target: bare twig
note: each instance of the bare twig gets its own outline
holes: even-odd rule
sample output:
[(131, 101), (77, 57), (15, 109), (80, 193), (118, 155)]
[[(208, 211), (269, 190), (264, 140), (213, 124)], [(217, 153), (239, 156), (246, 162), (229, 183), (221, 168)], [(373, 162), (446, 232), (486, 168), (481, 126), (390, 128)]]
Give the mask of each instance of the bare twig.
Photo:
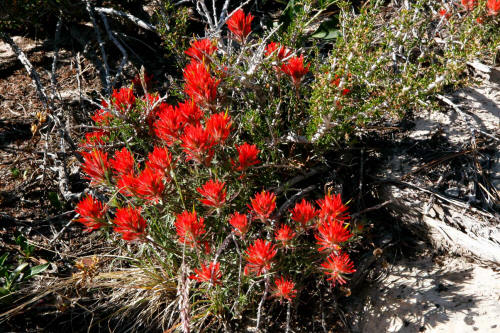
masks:
[(100, 47), (103, 63), (105, 74), (105, 89), (108, 94), (112, 93), (111, 92), (110, 75), (110, 71), (107, 59), (107, 55), (104, 47), (104, 43), (102, 39), (101, 33), (96, 21), (94, 13), (94, 9), (89, 0), (86, 0), (86, 9), (91, 19), (99, 46)]
[[(134, 23), (138, 26), (149, 31), (155, 32), (156, 33), (157, 32), (156, 27), (144, 21), (129, 13), (128, 13), (118, 10), (111, 8), (99, 7), (95, 7), (95, 11), (101, 14), (109, 14), (126, 18)], [(167, 30), (171, 29), (167, 25)]]
[(56, 24), (56, 28), (54, 40), (54, 52), (52, 65), (51, 70), (51, 74), (52, 96), (52, 101), (55, 97), (57, 92), (57, 75), (56, 73), (57, 67), (58, 51), (59, 53), (58, 43), (60, 39), (62, 23), (62, 16), (60, 15)]
[(257, 312), (256, 330), (258, 333), (260, 324), (261, 318), (262, 308), (263, 306), (268, 293), (269, 285), (269, 275), (267, 275), (265, 281), (265, 285), (264, 292), (262, 296), (261, 300), (259, 304)]
[(109, 26), (107, 19), (103, 13), (100, 13), (100, 16), (104, 24), (106, 32), (113, 43), (115, 44), (122, 54), (122, 59), (119, 67), (116, 73), (114, 78), (111, 82), (111, 87), (113, 87), (120, 76), (123, 69), (127, 62), (128, 56), (126, 51), (119, 41), (114, 37), (113, 33)]

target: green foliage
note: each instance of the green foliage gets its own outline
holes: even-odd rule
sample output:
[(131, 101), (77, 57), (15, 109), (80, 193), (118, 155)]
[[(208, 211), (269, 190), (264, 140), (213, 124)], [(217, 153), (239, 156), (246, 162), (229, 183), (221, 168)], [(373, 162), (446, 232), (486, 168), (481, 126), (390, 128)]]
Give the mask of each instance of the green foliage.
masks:
[(343, 138), (358, 128), (382, 119), (397, 119), (407, 113), (432, 104), (432, 96), (447, 86), (456, 86), (465, 82), (466, 78), (463, 74), (466, 68), (466, 62), (479, 58), (492, 59), (493, 50), (499, 42), (499, 34), (492, 32), (499, 28), (495, 17), (488, 17), (483, 24), (478, 24), (476, 18), (484, 15), (484, 10), (479, 5), (476, 10), (460, 18), (456, 12), (448, 21), (439, 15), (429, 15), (428, 8), (433, 8), (436, 13), (439, 8), (436, 4), (427, 0), (420, 0), (407, 7), (396, 7), (388, 11), (377, 5), (375, 1), (366, 2), (358, 14), (352, 12), (350, 2), (340, 2), (340, 25), (343, 35), (338, 37), (326, 62), (318, 68), (312, 88), (309, 111), (312, 117), (308, 130), (309, 138), (316, 141), (329, 142)]
[(166, 0), (161, 0), (157, 6), (155, 12), (155, 19), (157, 23), (158, 32), (163, 42), (163, 46), (169, 55), (173, 55), (179, 65), (183, 63), (184, 56), (183, 52), (188, 47), (189, 36), (187, 36), (188, 21), (189, 15), (189, 8), (182, 6), (175, 6), (174, 1)]

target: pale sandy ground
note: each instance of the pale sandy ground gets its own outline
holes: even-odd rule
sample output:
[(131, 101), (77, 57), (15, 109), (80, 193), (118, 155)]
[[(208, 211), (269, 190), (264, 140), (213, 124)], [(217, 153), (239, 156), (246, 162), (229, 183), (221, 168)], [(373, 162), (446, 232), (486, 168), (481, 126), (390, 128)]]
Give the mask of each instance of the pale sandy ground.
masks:
[[(447, 256), (434, 259), (431, 254), (415, 260), (403, 260), (390, 265), (385, 269), (386, 274), (373, 285), (366, 288), (365, 294), (361, 295), (361, 302), (354, 301), (352, 311), (359, 311), (359, 321), (352, 324), (352, 331), (366, 333), (393, 332), (405, 333), (416, 332), (462, 333), (475, 332), (500, 332), (500, 268), (471, 262), (464, 258)], [(446, 96), (469, 116), (467, 120), (451, 108), (447, 111), (428, 110), (425, 114), (417, 115), (416, 126), (412, 135), (414, 139), (427, 139), (439, 130), (452, 143), (458, 147), (463, 147), (469, 144), (471, 139), (471, 128), (477, 128), (500, 139), (500, 67), (490, 77), (486, 77), (480, 85), (462, 89), (453, 94)], [(500, 190), (500, 149), (493, 163), (490, 173), (492, 183)]]
[(461, 258), (447, 258), (432, 260), (429, 256), (413, 261), (402, 261), (390, 266), (387, 270), (389, 274), (367, 291), (363, 312), (359, 317), (362, 320), (354, 325), (353, 332), (398, 332), (402, 333), (419, 332), (437, 332), (441, 333), (450, 332), (464, 333), (471, 332), (500, 332), (500, 272), (474, 263), (470, 263)]

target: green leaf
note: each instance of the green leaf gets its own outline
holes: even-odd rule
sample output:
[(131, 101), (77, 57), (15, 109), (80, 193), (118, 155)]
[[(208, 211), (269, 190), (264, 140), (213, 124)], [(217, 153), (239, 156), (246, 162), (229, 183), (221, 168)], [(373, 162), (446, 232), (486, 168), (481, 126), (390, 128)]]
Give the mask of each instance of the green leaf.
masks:
[(329, 40), (335, 39), (341, 36), (341, 32), (338, 28), (338, 16), (335, 16), (330, 19), (321, 23), (317, 30), (313, 33), (312, 37), (320, 39)]
[(0, 268), (2, 265), (3, 267), (8, 256), (8, 253), (4, 253), (1, 257), (0, 255)]
[(30, 278), (36, 275), (41, 273), (46, 270), (49, 266), (51, 264), (47, 263), (46, 264), (38, 265), (30, 268), (28, 275), (24, 278), (26, 279)]

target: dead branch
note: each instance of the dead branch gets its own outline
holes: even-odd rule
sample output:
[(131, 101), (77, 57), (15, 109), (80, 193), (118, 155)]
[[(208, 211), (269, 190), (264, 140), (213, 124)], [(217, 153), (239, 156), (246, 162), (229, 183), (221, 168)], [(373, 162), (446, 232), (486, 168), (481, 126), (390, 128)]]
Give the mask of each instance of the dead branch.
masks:
[(115, 44), (122, 54), (122, 59), (119, 67), (116, 73), (114, 78), (111, 83), (111, 87), (113, 87), (116, 82), (119, 78), (123, 69), (127, 62), (128, 56), (126, 51), (122, 45), (118, 41), (114, 36), (112, 31), (109, 26), (109, 24), (106, 17), (103, 13), (100, 13), (100, 16), (104, 24), (106, 32), (113, 43)]
[(110, 71), (107, 59), (107, 54), (106, 54), (100, 30), (97, 24), (94, 13), (94, 9), (88, 0), (86, 0), (86, 9), (91, 19), (94, 29), (96, 36), (101, 52), (103, 63), (105, 74), (105, 89), (108, 94), (111, 94)]
[[(146, 30), (151, 31), (156, 33), (157, 31), (156, 27), (144, 21), (129, 13), (128, 13), (118, 10), (112, 8), (98, 7), (94, 7), (95, 11), (101, 14), (108, 14), (123, 17), (129, 20), (134, 23), (138, 26)], [(171, 30), (170, 29), (167, 25), (167, 30)]]

